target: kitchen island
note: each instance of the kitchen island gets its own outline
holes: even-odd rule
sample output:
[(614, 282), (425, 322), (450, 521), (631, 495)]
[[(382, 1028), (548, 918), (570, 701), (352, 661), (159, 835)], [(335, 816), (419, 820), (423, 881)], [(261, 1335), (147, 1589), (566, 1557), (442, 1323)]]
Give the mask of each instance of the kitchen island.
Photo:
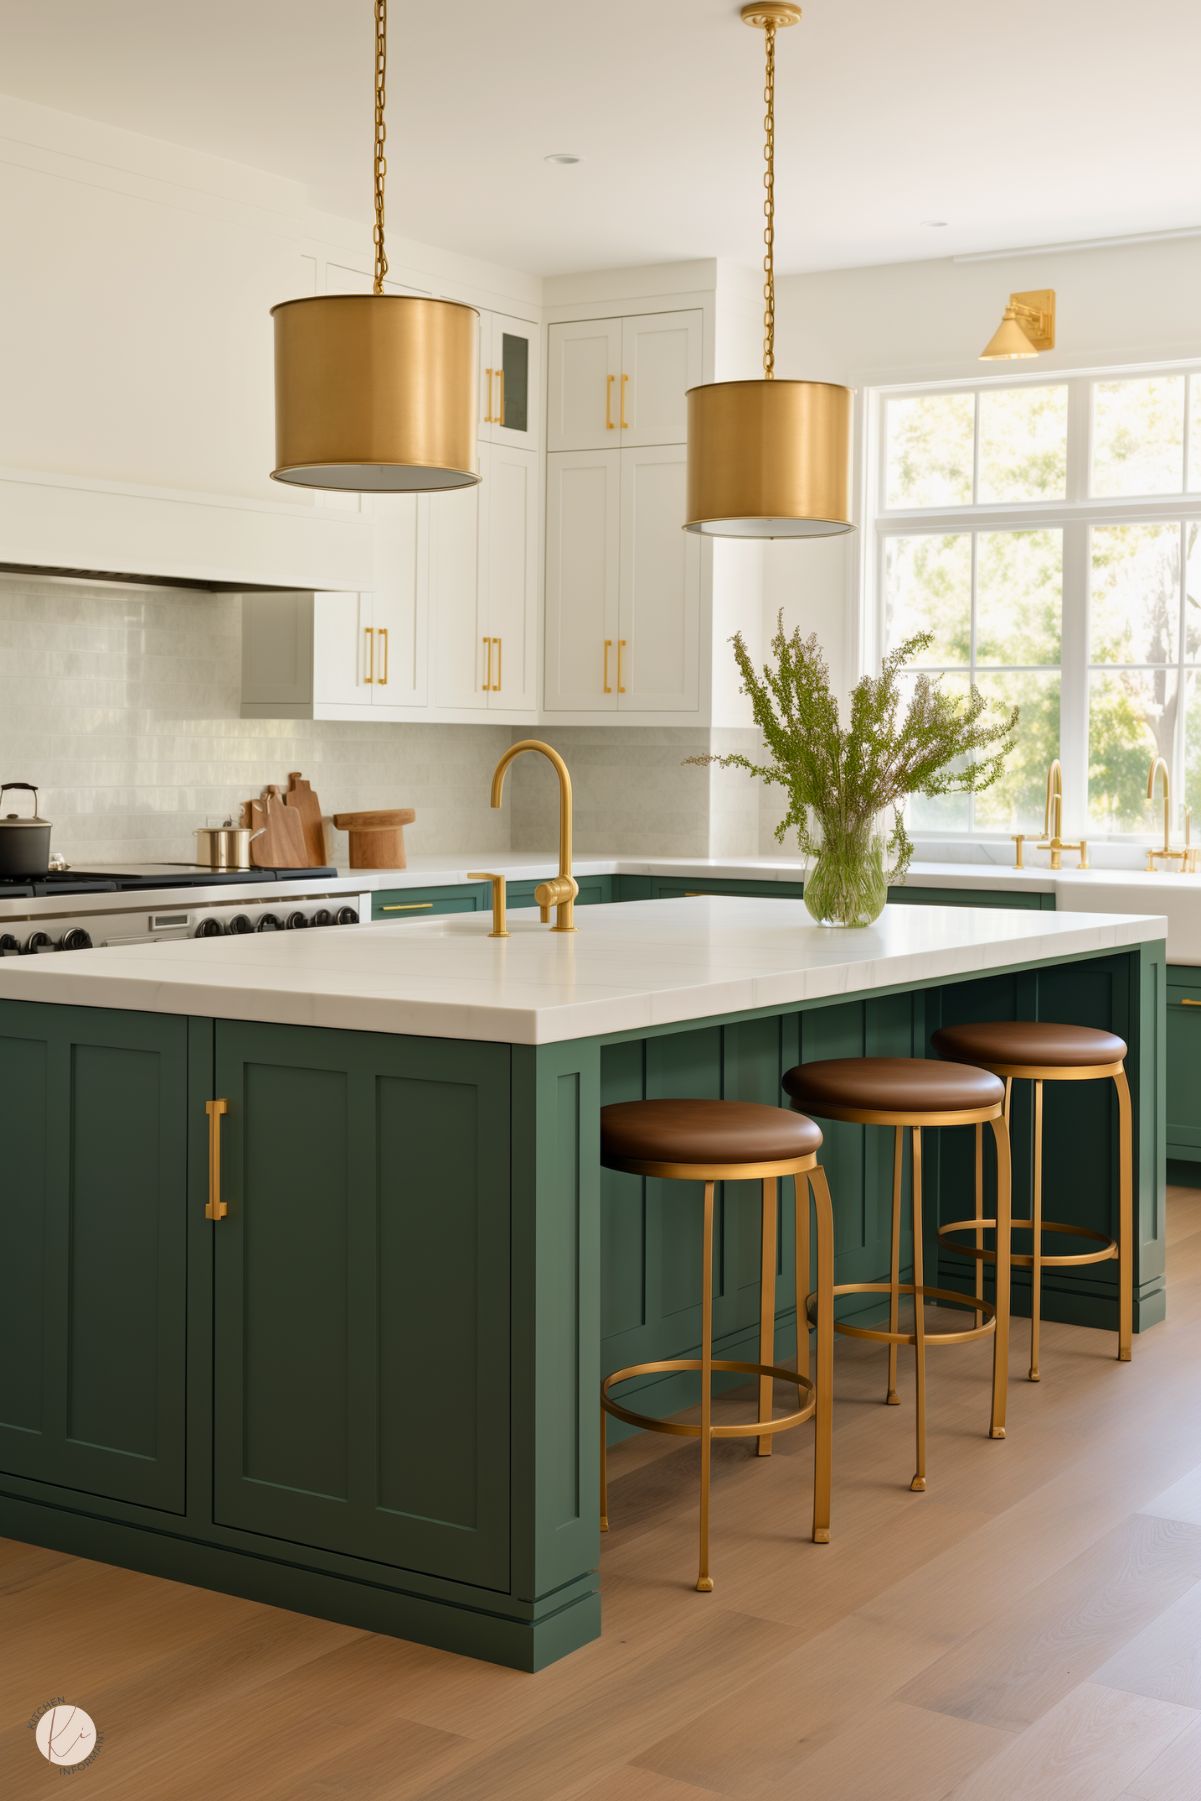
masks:
[[(780, 1073), (797, 1061), (834, 1055), (924, 1054), (936, 1026), (990, 1016), (1056, 1019), (1111, 1028), (1127, 1039), (1135, 1113), (1135, 1328), (1163, 1314), (1164, 920), (1152, 917), (900, 906), (863, 932), (822, 931), (795, 901), (720, 896), (590, 906), (569, 937), (518, 911), (503, 941), (474, 913), (396, 926), (146, 945), (0, 962), (0, 1068), (9, 1130), (0, 1231), (0, 1532), (533, 1670), (598, 1634), (598, 1386), (603, 1368), (692, 1353), (699, 1335), (699, 1228), (688, 1189), (599, 1170), (599, 1109), (608, 1100), (687, 1094), (780, 1102)], [(1109, 1084), (1067, 1084), (1047, 1101), (1048, 1213), (1107, 1231), (1116, 1216), (1116, 1132)], [(876, 1279), (887, 1269), (889, 1143), (857, 1126), (833, 1125), (822, 1154), (834, 1190), (839, 1282)], [(715, 1350), (736, 1359), (752, 1346), (757, 1295), (757, 1214), (729, 1184), (722, 1208)], [(1112, 1326), (1116, 1265), (1045, 1284), (1046, 1315)], [(964, 1210), (971, 1135), (945, 1132), (928, 1159), (929, 1224)], [(779, 1350), (790, 1354), (792, 1246), (780, 1243)], [(1030, 1127), (1020, 1107), (1013, 1122), (1019, 1205)], [(676, 1377), (657, 1385), (656, 1411), (688, 1403)], [(798, 1504), (795, 1556), (818, 1555)]]

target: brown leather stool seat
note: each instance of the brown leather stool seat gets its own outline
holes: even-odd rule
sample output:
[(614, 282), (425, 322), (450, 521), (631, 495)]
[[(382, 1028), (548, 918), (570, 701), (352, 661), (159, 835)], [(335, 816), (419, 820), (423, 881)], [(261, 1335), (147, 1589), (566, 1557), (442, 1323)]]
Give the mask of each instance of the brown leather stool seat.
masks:
[(932, 1043), (939, 1056), (958, 1063), (980, 1064), (995, 1071), (1001, 1066), (1043, 1067), (1054, 1070), (1123, 1064), (1128, 1047), (1119, 1036), (1101, 1029), (1049, 1022), (998, 1021), (941, 1028), (933, 1034)]
[(609, 1168), (668, 1163), (687, 1166), (754, 1165), (791, 1160), (816, 1153), (822, 1145), (822, 1132), (812, 1119), (766, 1104), (702, 1099), (663, 1099), (610, 1104), (601, 1110), (601, 1159)]
[[(601, 1531), (607, 1530), (607, 1416), (656, 1432), (698, 1438), (700, 1446), (700, 1543), (698, 1591), (710, 1592), (709, 1533), (712, 1445), (716, 1438), (755, 1438), (759, 1456), (770, 1455), (775, 1434), (815, 1419), (813, 1541), (824, 1544), (830, 1538), (834, 1260), (832, 1207), (827, 1179), (818, 1161), (823, 1132), (811, 1119), (778, 1107), (750, 1102), (684, 1098), (613, 1103), (601, 1109), (601, 1163), (628, 1175), (703, 1183), (700, 1357), (648, 1361), (611, 1372), (601, 1383), (600, 1493)], [(761, 1187), (761, 1236), (758, 1362), (713, 1357), (715, 1193), (718, 1182), (739, 1184), (754, 1179)], [(779, 1179), (792, 1177), (795, 1215), (796, 1370), (775, 1365)], [(700, 1376), (700, 1420), (696, 1423), (635, 1412), (616, 1397), (612, 1390), (636, 1377), (688, 1371)], [(757, 1378), (757, 1417), (749, 1422), (712, 1422), (714, 1372)], [(804, 1302), (811, 1278), (810, 1205), (817, 1220), (816, 1373), (810, 1370), (810, 1320)], [(797, 1391), (795, 1410), (778, 1416), (773, 1409), (773, 1384), (783, 1381)], [(737, 1205), (738, 1188), (727, 1189), (727, 1207)]]
[[(927, 1344), (950, 1345), (994, 1334), (990, 1438), (1004, 1439), (1007, 1389), (1009, 1259), (998, 1260), (995, 1304), (924, 1283), (922, 1196), (923, 1131), (929, 1127), (990, 1126), (996, 1143), (998, 1174), (998, 1218), (1008, 1220), (1009, 1158), (1008, 1122), (1004, 1115), (1005, 1083), (986, 1069), (919, 1058), (864, 1057), (823, 1060), (794, 1066), (781, 1081), (794, 1107), (830, 1120), (894, 1128), (890, 1279), (837, 1284), (833, 1295), (887, 1296), (889, 1309), (887, 1329), (836, 1318), (834, 1332), (888, 1345), (886, 1403), (898, 1406), (897, 1377), (899, 1346), (913, 1346), (915, 1353), (915, 1394), (916, 1470), (910, 1485), (915, 1492), (926, 1489), (926, 1394), (925, 1361)], [(907, 1130), (910, 1138), (913, 1259), (912, 1282), (900, 1282), (900, 1255), (904, 1149)], [(926, 1334), (925, 1311), (927, 1302), (972, 1310), (975, 1323), (963, 1329)], [(913, 1330), (901, 1328), (899, 1310), (902, 1297), (913, 1298)]]
[(926, 1059), (869, 1057), (826, 1060), (797, 1066), (786, 1073), (782, 1083), (793, 1105), (827, 1118), (860, 1117), (866, 1112), (888, 1117), (879, 1123), (897, 1123), (895, 1116), (921, 1114), (955, 1114), (1002, 1105), (1005, 1087), (999, 1078), (983, 1069), (943, 1064)]
[[(1028, 1080), (1033, 1088), (1033, 1175), (1029, 1218), (1011, 1218), (1010, 1230), (1031, 1233), (1031, 1250), (1011, 1251), (1012, 1265), (1031, 1271), (1031, 1334), (1029, 1380), (1040, 1381), (1039, 1356), (1042, 1268), (1062, 1269), (1118, 1260), (1118, 1360), (1130, 1361), (1133, 1318), (1133, 1194), (1131, 1097), (1124, 1066), (1128, 1045), (1109, 1030), (1050, 1021), (1004, 1020), (945, 1026), (933, 1034), (932, 1045), (939, 1056), (956, 1065), (982, 1065), (1004, 1080), (1006, 1118), (1010, 1115), (1013, 1081)], [(1117, 1095), (1119, 1168), (1117, 1231), (1044, 1219), (1042, 1190), (1044, 1083), (1112, 1080)], [(976, 1298), (983, 1296), (983, 1265), (995, 1261), (996, 1251), (984, 1244), (985, 1231), (995, 1230), (996, 1221), (985, 1217), (982, 1150), (977, 1140), (974, 1217), (940, 1224), (939, 1239), (951, 1249), (976, 1260)], [(1081, 1240), (1090, 1248), (1054, 1254), (1044, 1250), (1044, 1236)]]

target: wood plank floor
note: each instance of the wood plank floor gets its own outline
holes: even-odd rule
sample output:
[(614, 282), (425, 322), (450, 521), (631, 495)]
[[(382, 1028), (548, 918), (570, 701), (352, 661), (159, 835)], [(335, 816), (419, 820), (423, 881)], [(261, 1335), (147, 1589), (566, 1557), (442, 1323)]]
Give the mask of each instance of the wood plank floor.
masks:
[(1169, 1321), (1136, 1340), (1133, 1364), (1118, 1366), (1111, 1334), (1045, 1326), (1040, 1386), (1025, 1383), (1026, 1324), (1015, 1323), (1008, 1440), (988, 1441), (988, 1343), (930, 1353), (929, 1492), (911, 1495), (913, 1409), (904, 1365), (901, 1408), (883, 1408), (884, 1366), (880, 1349), (843, 1340), (838, 1347), (833, 1543), (807, 1542), (812, 1436), (802, 1428), (762, 1461), (733, 1440), (715, 1447), (713, 1595), (695, 1594), (695, 1447), (644, 1435), (611, 1453), (611, 1532), (603, 1547), (604, 1638), (535, 1678), (13, 1542), (0, 1541), (0, 1796), (10, 1801), (56, 1794), (60, 1775), (40, 1760), (25, 1722), (41, 1703), (60, 1695), (88, 1709), (105, 1736), (100, 1755), (77, 1782), (96, 1801), (695, 1801), (813, 1796), (843, 1801), (1201, 1801), (1201, 1190), (1169, 1192)]

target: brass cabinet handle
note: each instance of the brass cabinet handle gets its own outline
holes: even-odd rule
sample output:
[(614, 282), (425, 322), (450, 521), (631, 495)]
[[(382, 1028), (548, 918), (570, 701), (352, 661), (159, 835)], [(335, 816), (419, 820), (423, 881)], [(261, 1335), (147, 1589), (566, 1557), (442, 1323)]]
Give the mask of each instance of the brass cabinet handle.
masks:
[(226, 1218), (229, 1209), (221, 1194), (221, 1119), (228, 1111), (228, 1099), (220, 1098), (207, 1101), (205, 1105), (209, 1121), (209, 1151), (208, 1198), (205, 1210), (205, 1218), (215, 1222)]
[(365, 683), (369, 685), (375, 682), (375, 652), (374, 629), (369, 627), (364, 629), (367, 641), (368, 651), (368, 667), (365, 676)]
[(623, 373), (621, 379), (620, 420), (620, 425), (623, 430), (629, 428), (629, 422), (626, 415), (626, 401), (629, 378), (628, 374)]
[(497, 655), (496, 681), (494, 691), (501, 692), (503, 688), (503, 640), (497, 636), (493, 641), (496, 647)]
[(502, 366), (495, 371), (497, 379), (499, 397), (497, 415), (494, 421), (504, 427), (505, 421), (505, 373)]
[(381, 912), (388, 913), (431, 910), (433, 906), (432, 900), (414, 903), (405, 903), (385, 904), (381, 906)]
[(1201, 1000), (1186, 998), (1181, 998), (1176, 1004), (1187, 1007), (1201, 1007)]
[(619, 638), (617, 642), (617, 693), (620, 695), (625, 693), (626, 689), (623, 682), (622, 652), (627, 648), (627, 640)]
[(603, 692), (607, 695), (613, 692), (609, 677), (609, 657), (612, 646), (612, 640), (607, 638), (604, 640), (603, 663)]
[(387, 628), (378, 628), (382, 647), (383, 662), (382, 667), (382, 673), (379, 678), (379, 685), (388, 685), (389, 679), (389, 634)]
[(615, 378), (613, 374), (607, 374), (606, 379), (605, 424), (606, 430), (616, 430), (612, 415), (612, 397)]
[(493, 938), (507, 938), (509, 934), (506, 921), (506, 876), (491, 872), (477, 871), (467, 873), (469, 881), (487, 881), (491, 884), (492, 898), (493, 926), (489, 936)]
[(487, 394), (485, 418), (486, 423), (493, 423), (492, 404), (492, 380), (494, 372), (492, 368), (487, 368), (485, 372), (487, 379)]
[(482, 640), (486, 653), (486, 667), (485, 680), (482, 686), (484, 692), (492, 692), (492, 649), (493, 641), (490, 636), (484, 636)]

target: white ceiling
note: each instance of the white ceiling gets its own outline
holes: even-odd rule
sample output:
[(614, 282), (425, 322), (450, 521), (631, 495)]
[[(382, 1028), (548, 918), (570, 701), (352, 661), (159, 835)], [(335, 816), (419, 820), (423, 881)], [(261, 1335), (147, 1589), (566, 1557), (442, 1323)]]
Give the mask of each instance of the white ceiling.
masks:
[[(806, 0), (804, 23), (779, 38), (778, 265), (785, 270), (827, 268), (1201, 225), (1200, 7), (1189, 0)], [(740, 24), (734, 0), (391, 0), (389, 223), (406, 236), (540, 273), (714, 255), (752, 262), (760, 252), (761, 39)], [(369, 216), (371, 0), (0, 0), (0, 89), (307, 182), (317, 204), (353, 216)], [(572, 150), (585, 160), (573, 169), (546, 165), (547, 152)]]

